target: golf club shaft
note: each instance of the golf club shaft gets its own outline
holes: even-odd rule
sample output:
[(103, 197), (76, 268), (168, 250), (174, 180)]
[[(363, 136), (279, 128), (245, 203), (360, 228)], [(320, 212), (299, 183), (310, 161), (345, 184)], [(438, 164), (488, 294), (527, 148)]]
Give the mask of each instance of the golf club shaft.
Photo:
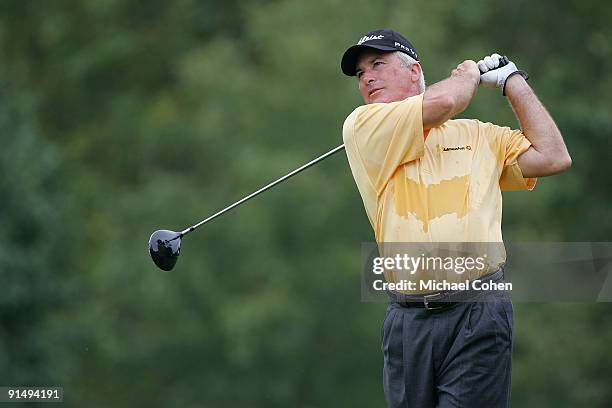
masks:
[(199, 227), (230, 210), (236, 207), (263, 192), (269, 189), (287, 179), (297, 174), (311, 166), (345, 148), (344, 144), (343, 144), (318, 157), (298, 168), (254, 192), (238, 201), (212, 215), (198, 223), (182, 231), (179, 236), (179, 238), (193, 231)]

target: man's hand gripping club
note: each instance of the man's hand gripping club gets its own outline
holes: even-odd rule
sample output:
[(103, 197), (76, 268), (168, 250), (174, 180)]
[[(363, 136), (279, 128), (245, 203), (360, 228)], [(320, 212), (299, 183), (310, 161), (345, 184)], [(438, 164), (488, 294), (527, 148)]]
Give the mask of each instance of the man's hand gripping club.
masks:
[(477, 63), (479, 69), (481, 73), (480, 81), (483, 86), (492, 88), (497, 87), (502, 88), (502, 94), (505, 95), (505, 86), (507, 79), (513, 75), (518, 74), (527, 80), (528, 76), (526, 72), (517, 69), (516, 65), (511, 61), (509, 61), (507, 57), (495, 53), (485, 57)]

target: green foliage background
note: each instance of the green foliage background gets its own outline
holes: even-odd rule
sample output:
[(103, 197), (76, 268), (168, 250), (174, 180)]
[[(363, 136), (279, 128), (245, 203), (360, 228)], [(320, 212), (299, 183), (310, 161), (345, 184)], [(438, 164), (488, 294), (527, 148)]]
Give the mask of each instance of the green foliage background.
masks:
[[(153, 229), (182, 229), (340, 143), (342, 121), (360, 102), (355, 82), (341, 74), (338, 61), (345, 48), (372, 28), (391, 27), (405, 34), (418, 47), (429, 84), (444, 79), (459, 62), (502, 50), (531, 74), (531, 84), (559, 124), (575, 162), (570, 172), (541, 181), (534, 192), (505, 195), (504, 234), (506, 240), (541, 241), (611, 241), (612, 225), (610, 210), (612, 71), (612, 8), (606, 1), (408, 1), (266, 0), (240, 1), (153, 0), (39, 1), (3, 0), (0, 11), (0, 385), (63, 385), (68, 407), (308, 407), (383, 407), (379, 332), (385, 305), (360, 303), (360, 243), (373, 237), (345, 158), (337, 155), (190, 236), (183, 244), (183, 255), (173, 273), (161, 273), (150, 261), (145, 244)], [(612, 306), (608, 304), (522, 304), (517, 304), (513, 378), (513, 407), (608, 407), (612, 400)], [(508, 103), (495, 91), (481, 90), (464, 116), (517, 127)]]

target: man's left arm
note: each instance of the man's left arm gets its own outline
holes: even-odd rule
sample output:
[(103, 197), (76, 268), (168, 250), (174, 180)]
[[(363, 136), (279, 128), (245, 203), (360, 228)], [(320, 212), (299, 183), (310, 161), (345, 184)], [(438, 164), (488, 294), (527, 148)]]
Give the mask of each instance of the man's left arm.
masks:
[(525, 178), (547, 176), (561, 173), (570, 167), (572, 161), (562, 136), (554, 120), (522, 76), (517, 74), (508, 78), (505, 84), (505, 93), (508, 98), (518, 120), (523, 133), (532, 144), (530, 148), (517, 157), (517, 161), (522, 173)]
[(571, 166), (571, 158), (558, 127), (553, 119), (524, 78), (524, 73), (516, 68), (515, 64), (506, 60), (506, 65), (501, 64), (502, 57), (496, 54), (479, 61), (478, 65), (482, 73), (480, 82), (485, 86), (502, 88), (503, 94), (507, 96), (521, 127), (522, 132), (532, 145), (516, 159), (524, 178), (530, 178), (546, 176), (560, 173), (567, 169)]

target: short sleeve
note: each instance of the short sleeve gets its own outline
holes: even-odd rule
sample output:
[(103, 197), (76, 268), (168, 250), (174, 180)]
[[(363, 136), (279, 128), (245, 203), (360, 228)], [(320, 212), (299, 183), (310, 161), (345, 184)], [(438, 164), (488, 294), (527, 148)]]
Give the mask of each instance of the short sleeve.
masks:
[(530, 148), (531, 143), (520, 130), (514, 130), (507, 127), (503, 127), (488, 123), (480, 123), (481, 131), (485, 131), (485, 136), (489, 141), (497, 156), (498, 160), (498, 165), (501, 166), (501, 174), (499, 180), (499, 184), (502, 191), (531, 190), (535, 187), (538, 178), (524, 178), (517, 160), (520, 155)]
[(503, 139), (504, 157), (504, 164), (500, 180), (500, 187), (502, 191), (527, 190), (533, 190), (537, 182), (537, 178), (524, 178), (517, 160), (520, 155), (529, 149), (531, 143), (520, 130), (510, 130), (509, 128), (505, 128)]
[(364, 106), (355, 111), (350, 126), (346, 121), (343, 131), (343, 137), (346, 144), (350, 140), (352, 148), (356, 151), (352, 154), (356, 159), (361, 161), (370, 183), (379, 196), (382, 192), (398, 166), (424, 156), (424, 140), (422, 116), (423, 93), (398, 102), (373, 104)]

